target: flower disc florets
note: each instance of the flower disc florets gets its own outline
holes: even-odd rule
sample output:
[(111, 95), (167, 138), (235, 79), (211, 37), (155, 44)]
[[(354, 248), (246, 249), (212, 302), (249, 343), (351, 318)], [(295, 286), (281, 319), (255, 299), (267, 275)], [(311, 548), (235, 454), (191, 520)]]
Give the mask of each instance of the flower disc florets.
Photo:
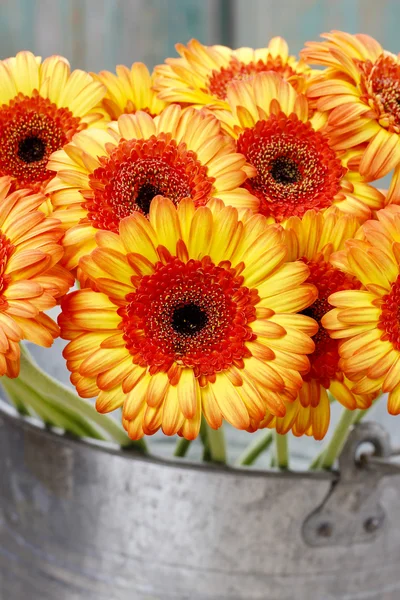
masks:
[(143, 278), (136, 292), (127, 296), (127, 306), (119, 311), (123, 319), (124, 339), (133, 359), (143, 366), (149, 366), (152, 373), (169, 368), (174, 362), (193, 369), (196, 377), (204, 376), (211, 377), (233, 365), (243, 366), (243, 358), (252, 356), (244, 343), (256, 338), (248, 324), (256, 319), (255, 305), (259, 299), (257, 291), (243, 287), (243, 278), (229, 265), (220, 266), (214, 265), (209, 257), (204, 257), (201, 261), (191, 260), (187, 264), (172, 256), (166, 264), (158, 264), (153, 275)]

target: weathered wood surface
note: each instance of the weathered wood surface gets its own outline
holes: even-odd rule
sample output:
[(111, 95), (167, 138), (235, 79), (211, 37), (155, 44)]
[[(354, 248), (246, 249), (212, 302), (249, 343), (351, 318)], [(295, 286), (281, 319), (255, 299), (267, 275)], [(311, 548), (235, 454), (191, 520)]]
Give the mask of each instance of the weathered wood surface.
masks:
[(379, 39), (387, 49), (397, 53), (400, 49), (398, 38), (398, 19), (400, 12), (400, 0), (356, 0), (0, 0), (0, 58), (13, 55), (20, 49), (29, 49), (42, 56), (56, 53), (65, 54), (74, 66), (92, 70), (113, 69), (116, 64), (130, 64), (135, 60), (145, 61), (150, 67), (162, 61), (165, 57), (174, 55), (174, 45), (177, 41), (186, 42), (193, 36), (205, 43), (230, 43), (235, 46), (243, 45), (261, 47), (274, 35), (281, 35), (287, 39), (293, 52), (298, 52), (306, 40), (317, 38), (320, 32), (332, 29), (342, 29), (353, 33), (363, 31)]
[(29, 49), (39, 55), (62, 54), (68, 57), (73, 66), (91, 70), (114, 69), (116, 64), (130, 64), (134, 61), (143, 61), (151, 67), (170, 55), (175, 55), (174, 46), (177, 41), (187, 41), (192, 37), (200, 38), (204, 43), (216, 43), (221, 40), (219, 31), (224, 29), (220, 22), (220, 0), (9, 0), (0, 0), (0, 59), (13, 55), (20, 49)]
[(235, 45), (244, 46), (263, 47), (272, 36), (280, 35), (288, 41), (292, 53), (298, 53), (307, 40), (317, 39), (321, 33), (334, 29), (344, 30), (350, 33), (366, 33), (378, 39), (386, 49), (396, 53), (400, 52), (400, 44), (398, 32), (398, 25), (400, 13), (400, 0), (237, 0), (232, 0), (233, 12)]

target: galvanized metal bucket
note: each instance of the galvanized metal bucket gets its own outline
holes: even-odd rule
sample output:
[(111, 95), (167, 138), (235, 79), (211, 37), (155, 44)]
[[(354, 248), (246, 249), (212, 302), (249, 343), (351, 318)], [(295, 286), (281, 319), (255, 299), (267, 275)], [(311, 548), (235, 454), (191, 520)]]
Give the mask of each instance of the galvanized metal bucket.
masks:
[(341, 457), (340, 476), (326, 473), (273, 473), (207, 467), (145, 458), (102, 445), (74, 440), (45, 430), (3, 407), (0, 412), (0, 462), (1, 476), (0, 499), (0, 599), (5, 600), (356, 600), (400, 600), (400, 477), (384, 475), (379, 469), (356, 466), (354, 458), (358, 445), (368, 439), (382, 458), (389, 453), (387, 439), (379, 426), (372, 424), (360, 426), (352, 435)]

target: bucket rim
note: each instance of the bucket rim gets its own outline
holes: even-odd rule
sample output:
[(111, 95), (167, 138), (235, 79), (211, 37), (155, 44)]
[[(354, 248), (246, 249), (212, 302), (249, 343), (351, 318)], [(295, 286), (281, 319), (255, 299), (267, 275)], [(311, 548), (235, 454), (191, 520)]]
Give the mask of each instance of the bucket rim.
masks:
[(177, 468), (183, 470), (193, 470), (215, 475), (239, 476), (268, 479), (291, 479), (296, 480), (307, 479), (330, 482), (338, 480), (339, 472), (334, 470), (330, 471), (291, 471), (265, 470), (242, 466), (210, 464), (175, 458), (161, 457), (151, 454), (144, 454), (134, 448), (123, 449), (115, 443), (87, 438), (78, 438), (71, 435), (58, 428), (48, 428), (38, 418), (20, 415), (15, 408), (0, 397), (0, 418), (19, 426), (23, 430), (29, 433), (39, 434), (49, 441), (55, 441), (74, 448), (80, 447), (99, 452), (106, 455), (116, 456), (129, 461), (133, 460), (169, 468)]

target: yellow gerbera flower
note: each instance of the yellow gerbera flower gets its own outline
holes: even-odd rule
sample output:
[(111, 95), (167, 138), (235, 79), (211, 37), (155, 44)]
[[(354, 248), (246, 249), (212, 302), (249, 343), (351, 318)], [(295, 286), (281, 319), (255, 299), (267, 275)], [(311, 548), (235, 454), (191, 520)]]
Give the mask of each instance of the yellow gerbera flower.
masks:
[(262, 73), (255, 76), (251, 81), (233, 82), (228, 91), (229, 111), (219, 111), (218, 115), (226, 131), (236, 139), (236, 148), (256, 170), (256, 176), (250, 178), (243, 184), (253, 195), (245, 206), (242, 198), (237, 198), (234, 206), (249, 208), (281, 222), (291, 216), (303, 216), (308, 209), (323, 210), (334, 205), (344, 213), (357, 216), (362, 221), (370, 217), (371, 212), (383, 207), (385, 200), (383, 194), (363, 181), (358, 172), (349, 170), (349, 164), (354, 155), (350, 152), (337, 151), (332, 148), (330, 138), (321, 129), (325, 123), (324, 114), (316, 112), (310, 118), (308, 101), (305, 96), (296, 92), (292, 86), (274, 73)]
[(331, 333), (331, 337), (341, 340), (339, 350), (341, 358), (340, 367), (353, 383), (352, 391), (357, 394), (376, 393), (381, 390), (389, 393), (388, 408), (390, 414), (400, 414), (400, 222), (400, 207), (394, 205), (378, 212), (378, 220), (365, 223), (362, 228), (363, 239), (348, 241), (346, 250), (338, 253), (332, 262), (359, 279), (365, 289), (361, 290), (340, 291), (330, 296), (329, 301), (335, 308), (323, 317), (323, 324)]
[(122, 65), (117, 66), (115, 75), (108, 71), (102, 71), (98, 74), (92, 73), (93, 77), (98, 80), (106, 87), (107, 91), (106, 95), (102, 102), (103, 106), (111, 120), (116, 120), (123, 114), (133, 114), (138, 110), (146, 112), (152, 116), (156, 116), (166, 107), (168, 103), (158, 98), (157, 93), (153, 91), (154, 78), (143, 63), (137, 62), (132, 65), (131, 69)]
[(18, 377), (20, 356), (19, 341), (25, 339), (47, 348), (59, 334), (58, 326), (43, 312), (56, 305), (56, 299), (64, 295), (73, 284), (73, 279), (69, 273), (57, 264), (62, 256), (63, 251), (59, 241), (63, 233), (59, 220), (47, 217), (38, 209), (45, 199), (42, 194), (31, 194), (30, 190), (22, 189), (10, 193), (12, 179), (8, 177), (0, 177), (0, 376)]
[(192, 108), (184, 111), (177, 105), (171, 105), (155, 118), (139, 110), (135, 115), (123, 115), (107, 131), (91, 129), (76, 135), (71, 143), (51, 157), (49, 168), (57, 172), (58, 176), (50, 182), (47, 190), (51, 195), (53, 206), (67, 231), (63, 240), (66, 264), (70, 268), (76, 268), (80, 256), (89, 252), (95, 247), (94, 235), (98, 229), (117, 231), (121, 219), (137, 211), (144, 215), (148, 214), (150, 202), (158, 194), (168, 197), (177, 205), (183, 197), (192, 197), (196, 206), (203, 206), (211, 197), (217, 197), (231, 205), (237, 197), (245, 199), (251, 195), (248, 191), (239, 187), (246, 179), (245, 158), (235, 152), (235, 143), (221, 133), (219, 121), (212, 115), (206, 115)]
[(328, 127), (335, 149), (347, 149), (363, 143), (364, 147), (355, 160), (361, 174), (370, 180), (379, 179), (395, 168), (395, 173), (388, 196), (388, 201), (400, 201), (400, 61), (399, 57), (383, 49), (379, 43), (369, 36), (362, 34), (351, 35), (340, 31), (333, 31), (322, 36), (328, 41), (320, 42), (308, 42), (301, 54), (306, 59), (315, 64), (325, 65), (329, 67), (311, 85), (307, 95), (317, 103), (318, 110), (329, 112)]
[(76, 70), (71, 73), (68, 61), (60, 56), (52, 56), (42, 61), (30, 52), (24, 51), (11, 58), (0, 61), (0, 176), (11, 176), (14, 180), (14, 187), (28, 187), (36, 191), (42, 190), (43, 186), (55, 175), (47, 167), (47, 162), (51, 153), (63, 147), (75, 133), (99, 121), (102, 116), (95, 108), (105, 94), (105, 88), (84, 71)]
[(354, 394), (351, 390), (351, 384), (339, 367), (338, 340), (331, 338), (321, 322), (322, 318), (332, 307), (329, 302), (330, 295), (338, 291), (359, 289), (361, 285), (357, 278), (334, 267), (331, 261), (332, 253), (343, 248), (346, 240), (353, 238), (359, 226), (356, 218), (342, 214), (338, 211), (327, 213), (308, 211), (302, 219), (293, 216), (287, 220), (285, 227), (287, 238), (289, 260), (299, 259), (309, 267), (310, 273), (307, 282), (314, 284), (318, 291), (318, 297), (312, 305), (304, 310), (302, 314), (310, 316), (318, 322), (319, 328), (313, 339), (316, 348), (309, 358), (311, 367), (309, 372), (302, 377), (304, 381), (295, 402), (287, 405), (287, 411), (285, 417), (278, 417), (268, 413), (261, 426), (274, 427), (281, 434), (285, 434), (291, 429), (294, 434), (299, 436), (305, 433), (319, 440), (323, 439), (328, 429), (330, 418), (330, 403), (327, 392), (329, 390), (335, 398), (350, 410), (357, 408), (368, 408), (374, 398), (373, 394), (362, 396)]
[(306, 354), (315, 350), (311, 337), (318, 326), (309, 316), (292, 314), (309, 306), (316, 298), (316, 287), (304, 282), (310, 273), (307, 264), (300, 262), (286, 263), (287, 248), (281, 227), (268, 224), (260, 215), (248, 215), (240, 222), (236, 210), (217, 200), (197, 209), (192, 199), (183, 199), (177, 207), (168, 199), (157, 197), (151, 202), (149, 218), (138, 212), (120, 221), (119, 232), (99, 231), (96, 235), (97, 248), (80, 260), (80, 267), (96, 289), (83, 289), (68, 295), (62, 302), (62, 314), (59, 321), (63, 338), (71, 340), (63, 352), (80, 396), (97, 397), (97, 410), (106, 413), (123, 405), (123, 423), (132, 439), (155, 433), (160, 427), (166, 435), (179, 434), (191, 440), (198, 435), (202, 413), (212, 428), (218, 429), (224, 418), (239, 429), (257, 429), (267, 410), (276, 415), (284, 416), (285, 403), (295, 399), (302, 382), (300, 373), (305, 373), (309, 366)]
[(274, 71), (287, 80), (297, 89), (303, 90), (307, 79), (312, 70), (304, 63), (289, 55), (288, 47), (286, 41), (279, 37), (274, 37), (265, 48), (255, 49), (243, 47), (236, 50), (223, 46), (205, 46), (196, 40), (191, 40), (187, 46), (177, 43), (176, 48), (182, 58), (170, 58), (166, 60), (166, 64), (157, 66), (154, 71), (156, 79), (155, 87), (159, 92), (159, 97), (170, 102), (189, 103), (199, 107), (206, 106), (211, 106), (215, 108), (229, 108), (226, 101), (228, 88), (231, 82), (250, 78), (259, 72), (268, 71)]

